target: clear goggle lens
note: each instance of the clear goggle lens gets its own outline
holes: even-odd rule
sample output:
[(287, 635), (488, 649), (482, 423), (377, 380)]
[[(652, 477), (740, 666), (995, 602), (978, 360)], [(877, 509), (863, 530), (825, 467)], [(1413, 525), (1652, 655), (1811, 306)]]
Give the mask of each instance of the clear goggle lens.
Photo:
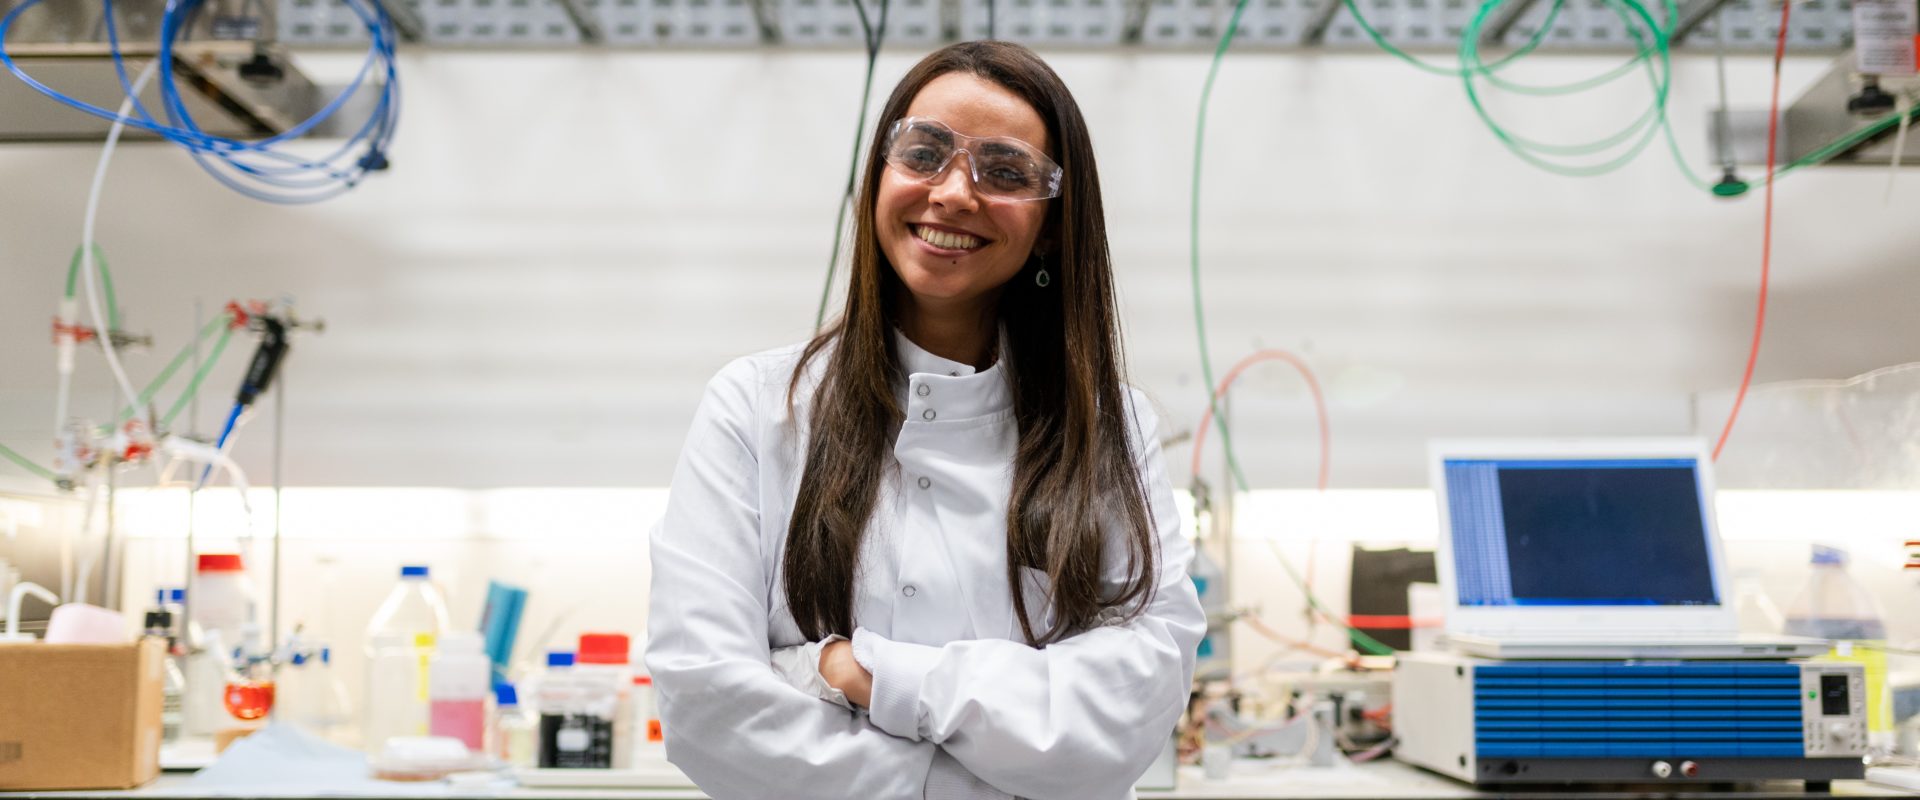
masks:
[(1002, 200), (1025, 201), (1049, 199), (1060, 195), (1062, 169), (1039, 149), (1023, 141), (1008, 137), (972, 137), (957, 133), (938, 121), (918, 118), (906, 118), (894, 124), (889, 134), (886, 161), (904, 174), (931, 182), (943, 175), (959, 154), (966, 153), (974, 186), (982, 195)]

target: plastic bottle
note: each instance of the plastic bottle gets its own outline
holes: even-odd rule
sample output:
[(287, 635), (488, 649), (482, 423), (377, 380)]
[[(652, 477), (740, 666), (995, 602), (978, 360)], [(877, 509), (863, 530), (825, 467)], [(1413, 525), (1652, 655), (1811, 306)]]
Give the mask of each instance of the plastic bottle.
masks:
[(207, 635), (218, 631), (229, 646), (242, 642), (242, 627), (254, 619), (255, 603), (253, 586), (245, 570), (243, 559), (239, 554), (223, 553), (202, 553), (197, 556), (196, 571), (192, 588), (193, 592), (192, 621)]
[(1877, 749), (1886, 750), (1892, 748), (1894, 736), (1890, 695), (1888, 691), (1885, 641), (1887, 634), (1883, 614), (1876, 600), (1847, 571), (1847, 551), (1815, 544), (1811, 559), (1812, 569), (1808, 581), (1787, 611), (1785, 633), (1833, 640), (1835, 647), (1832, 658), (1863, 663), (1866, 676), (1869, 743)]
[(484, 641), (477, 632), (455, 632), (443, 637), (430, 667), (429, 735), (458, 738), (473, 752), (484, 752), (485, 708), (491, 673), (491, 662), (484, 651)]
[(495, 687), (496, 709), (490, 752), (512, 768), (531, 768), (538, 765), (538, 724), (518, 702), (517, 689), (511, 684), (502, 683)]
[(664, 731), (659, 717), (657, 701), (651, 677), (646, 674), (633, 677), (633, 702), (635, 729), (630, 750), (630, 763), (635, 766), (664, 761)]
[(401, 567), (399, 582), (383, 602), (370, 622), (367, 631), (369, 639), (378, 635), (398, 634), (410, 637), (423, 632), (437, 636), (449, 630), (448, 615), (445, 602), (439, 590), (430, 580), (430, 572), (427, 566), (411, 565)]
[(184, 719), (183, 702), (185, 687), (185, 679), (183, 671), (173, 656), (176, 643), (173, 637), (173, 615), (166, 605), (167, 593), (163, 588), (156, 593), (155, 606), (144, 615), (144, 636), (162, 639), (166, 642), (167, 654), (163, 659), (162, 742), (172, 743), (181, 739)]
[(612, 768), (625, 769), (631, 765), (633, 731), (632, 672), (629, 662), (631, 641), (627, 635), (615, 633), (589, 633), (580, 635), (574, 670), (576, 678), (592, 692), (592, 701), (598, 703), (610, 697), (610, 729), (603, 757), (596, 746), (595, 759)]
[[(366, 694), (363, 699), (365, 708), (362, 744), (367, 753), (378, 754), (383, 752), (386, 742), (395, 737), (425, 736), (427, 729), (427, 708), (419, 688), (423, 676), (415, 638), (396, 634), (382, 634), (371, 641)], [(430, 640), (432, 634), (419, 634)]]
[(345, 686), (331, 668), (331, 650), (323, 647), (316, 652), (295, 652), (278, 673), (279, 694), (276, 699), (276, 717), (338, 744), (347, 741), (352, 717)]
[(569, 652), (550, 652), (547, 656), (547, 666), (535, 689), (539, 716), (538, 766), (544, 768), (575, 768), (583, 766), (587, 760), (586, 751), (591, 747), (590, 733), (585, 732), (578, 719), (576, 691), (572, 673), (574, 654)]
[(186, 683), (182, 698), (183, 733), (188, 736), (211, 736), (228, 724), (229, 716), (223, 705), (223, 696), (230, 667), (229, 655), (223, 635), (217, 630), (203, 635), (200, 648), (186, 656), (183, 671)]
[[(388, 737), (428, 735), (429, 665), (437, 640), (449, 627), (445, 603), (426, 566), (410, 565), (401, 567), (399, 583), (389, 593), (370, 621), (366, 633), (368, 645), (367, 728), (363, 743), (370, 753), (379, 753)], [(403, 651), (411, 646), (412, 665), (402, 665)]]
[(163, 675), (162, 742), (171, 744), (181, 740), (185, 731), (184, 703), (186, 688), (186, 679), (179, 662), (168, 656), (164, 660)]

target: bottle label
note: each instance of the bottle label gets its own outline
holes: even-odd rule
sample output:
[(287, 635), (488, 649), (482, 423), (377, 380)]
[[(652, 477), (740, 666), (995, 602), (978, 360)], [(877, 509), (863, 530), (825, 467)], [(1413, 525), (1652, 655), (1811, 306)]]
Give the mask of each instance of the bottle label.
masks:
[(1920, 5), (1912, 0), (1855, 0), (1853, 7), (1855, 45), (1858, 71), (1868, 74), (1894, 76), (1911, 75), (1920, 69)]

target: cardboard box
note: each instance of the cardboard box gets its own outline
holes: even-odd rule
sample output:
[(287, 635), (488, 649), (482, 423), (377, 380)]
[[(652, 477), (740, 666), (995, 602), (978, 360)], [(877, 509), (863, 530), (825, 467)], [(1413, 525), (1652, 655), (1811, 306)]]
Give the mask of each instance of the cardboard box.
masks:
[(164, 645), (154, 638), (131, 645), (51, 645), (40, 643), (0, 643), (0, 790), (51, 789), (115, 789), (136, 787), (153, 779), (159, 773)]

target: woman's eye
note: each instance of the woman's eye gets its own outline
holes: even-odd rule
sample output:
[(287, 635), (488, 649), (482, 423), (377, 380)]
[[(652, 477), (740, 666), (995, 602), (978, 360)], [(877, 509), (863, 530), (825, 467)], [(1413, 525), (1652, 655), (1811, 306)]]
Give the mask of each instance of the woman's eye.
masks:
[(931, 169), (939, 165), (940, 160), (934, 148), (922, 146), (909, 149), (904, 155), (904, 159), (908, 165), (916, 168)]
[(987, 172), (986, 177), (996, 185), (1002, 188), (1024, 188), (1030, 185), (1029, 177), (1025, 172), (1009, 167), (994, 167)]

